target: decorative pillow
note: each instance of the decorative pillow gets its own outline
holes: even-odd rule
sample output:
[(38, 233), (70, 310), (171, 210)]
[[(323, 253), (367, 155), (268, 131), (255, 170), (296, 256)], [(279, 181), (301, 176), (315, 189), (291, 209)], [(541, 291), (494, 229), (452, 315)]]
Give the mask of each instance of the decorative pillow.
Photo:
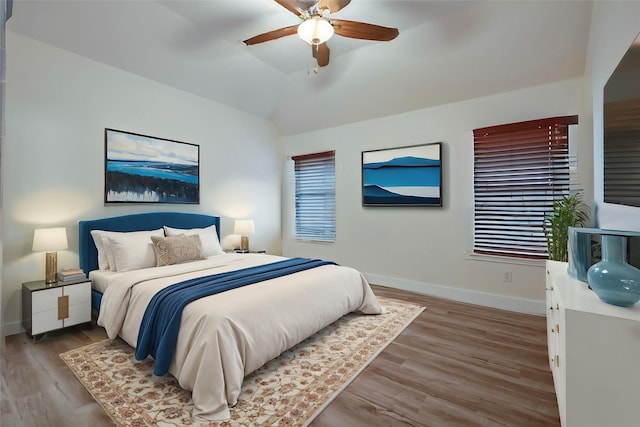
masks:
[(102, 235), (103, 243), (107, 249), (107, 254), (111, 253), (113, 260), (109, 259), (109, 263), (111, 271), (130, 271), (145, 268), (154, 267), (156, 264), (156, 257), (150, 237), (155, 236), (162, 237), (164, 233), (162, 229), (150, 231), (128, 232), (121, 233), (115, 232), (111, 232)]
[(183, 235), (163, 237), (152, 236), (151, 240), (155, 250), (156, 260), (157, 266), (169, 265), (205, 259), (202, 252), (202, 245), (200, 236), (196, 234), (192, 235)]
[(219, 242), (216, 227), (217, 226), (214, 225), (204, 228), (180, 229), (164, 226), (164, 231), (166, 236), (174, 236), (182, 234), (187, 235), (199, 235), (202, 245), (202, 254), (206, 257), (223, 254), (224, 253)]

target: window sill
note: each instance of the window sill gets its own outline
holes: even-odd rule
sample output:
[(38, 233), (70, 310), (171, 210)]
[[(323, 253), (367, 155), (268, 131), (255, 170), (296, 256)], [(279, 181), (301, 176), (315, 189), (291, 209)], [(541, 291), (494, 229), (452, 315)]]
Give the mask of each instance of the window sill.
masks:
[(301, 239), (295, 238), (296, 242), (303, 243), (308, 243), (327, 244), (332, 244), (336, 242), (334, 241), (317, 240), (309, 239)]
[(497, 256), (482, 254), (469, 253), (464, 257), (469, 260), (488, 262), (492, 262), (504, 264), (510, 264), (532, 266), (539, 267), (545, 265), (547, 259), (533, 259), (501, 256)]

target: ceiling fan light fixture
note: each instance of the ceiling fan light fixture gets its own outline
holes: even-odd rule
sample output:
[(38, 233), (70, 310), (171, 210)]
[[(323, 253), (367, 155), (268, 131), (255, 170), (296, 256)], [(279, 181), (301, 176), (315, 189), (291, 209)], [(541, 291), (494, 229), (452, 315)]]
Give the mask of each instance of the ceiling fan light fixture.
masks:
[(331, 38), (334, 33), (333, 26), (325, 18), (315, 16), (306, 20), (299, 25), (297, 30), (300, 38), (311, 45), (316, 45), (324, 43)]

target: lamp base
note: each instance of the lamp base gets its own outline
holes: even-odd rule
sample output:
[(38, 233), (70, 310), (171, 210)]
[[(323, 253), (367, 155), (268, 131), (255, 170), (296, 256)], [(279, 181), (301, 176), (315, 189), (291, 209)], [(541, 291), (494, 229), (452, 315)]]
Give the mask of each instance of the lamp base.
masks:
[(248, 251), (249, 249), (249, 240), (248, 235), (243, 235), (241, 236), (240, 249), (243, 251)]
[(57, 282), (57, 252), (46, 252), (45, 275), (45, 283), (49, 284)]

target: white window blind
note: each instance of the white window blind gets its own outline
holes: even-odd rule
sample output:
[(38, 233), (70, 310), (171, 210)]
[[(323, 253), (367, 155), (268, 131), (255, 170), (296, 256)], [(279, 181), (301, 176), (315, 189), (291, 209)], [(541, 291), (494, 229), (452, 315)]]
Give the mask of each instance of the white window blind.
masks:
[(543, 221), (546, 212), (552, 211), (554, 201), (569, 193), (570, 181), (568, 127), (578, 122), (578, 116), (566, 116), (474, 129), (474, 252), (482, 254), (539, 259), (547, 258), (547, 244), (543, 230)]
[(334, 242), (336, 237), (335, 202), (335, 151), (317, 153), (292, 157), (295, 171), (295, 231), (297, 239), (330, 242)]

